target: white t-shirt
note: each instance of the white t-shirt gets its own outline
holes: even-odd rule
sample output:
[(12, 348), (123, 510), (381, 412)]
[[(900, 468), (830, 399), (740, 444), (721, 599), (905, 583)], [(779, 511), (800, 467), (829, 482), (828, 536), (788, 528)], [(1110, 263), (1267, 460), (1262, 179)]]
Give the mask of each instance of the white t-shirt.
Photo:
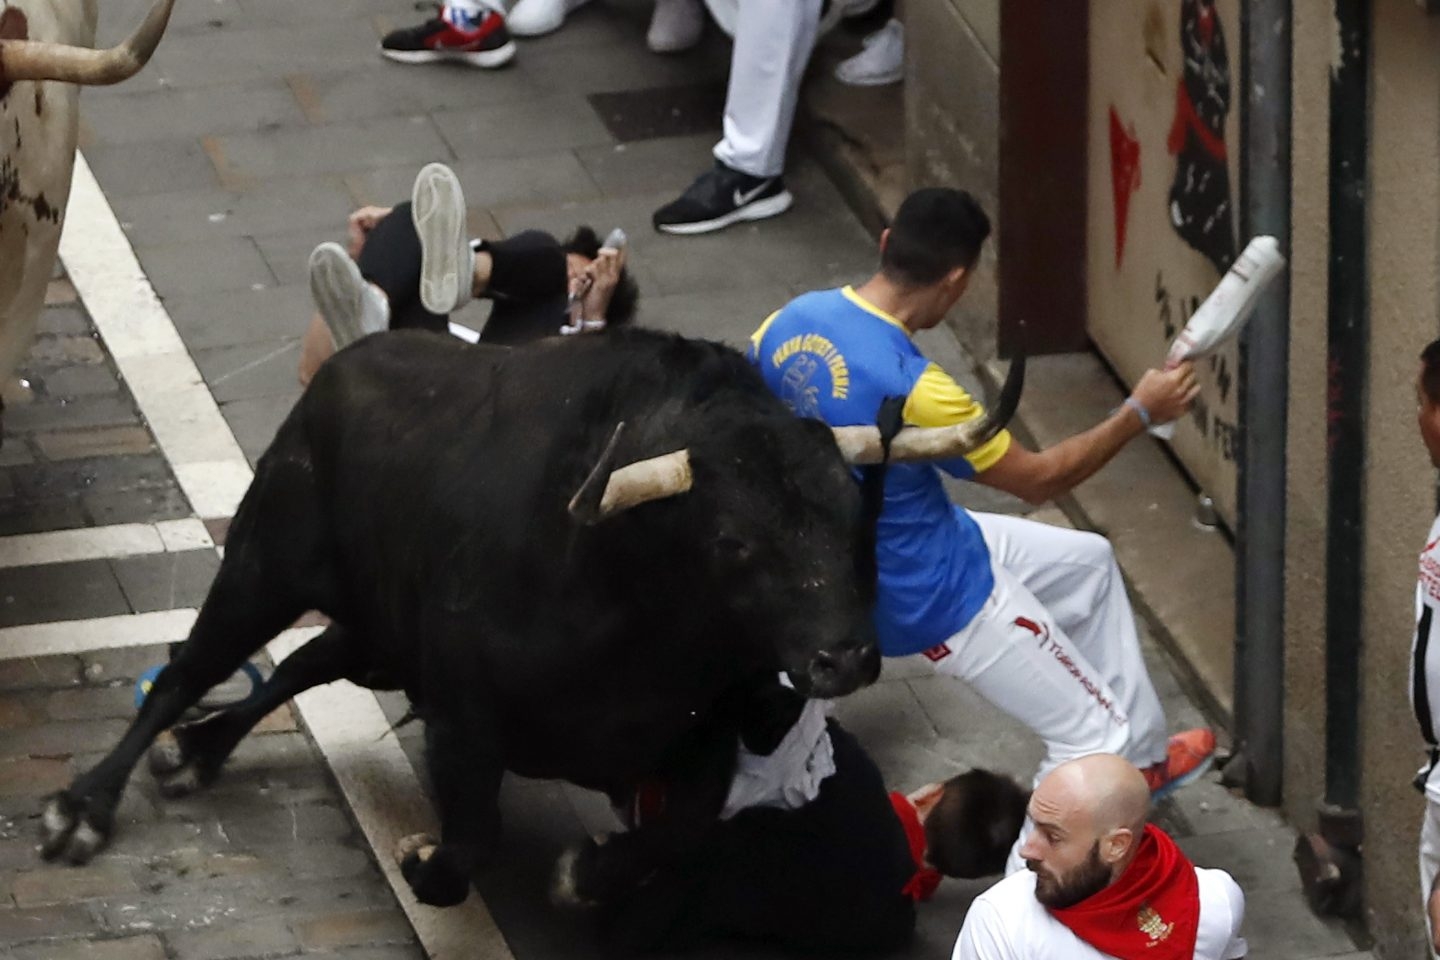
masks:
[[(1410, 701), (1422, 733), (1433, 744), (1440, 725), (1440, 621), (1440, 589), (1440, 516), (1431, 527), (1420, 555), (1415, 607), (1415, 628), (1412, 638), (1409, 678)], [(1425, 790), (1428, 801), (1440, 803), (1440, 771), (1430, 768)], [(1426, 687), (1423, 697), (1417, 697), (1417, 673)], [(1427, 762), (1421, 769), (1422, 774), (1431, 765)]]
[(773, 752), (767, 755), (756, 755), (740, 745), (735, 775), (720, 819), (729, 819), (745, 809), (756, 807), (774, 807), (782, 809), (797, 809), (817, 798), (822, 781), (835, 773), (832, 743), (826, 723), (829, 703), (823, 700), (807, 700), (797, 720)]
[[(969, 908), (951, 960), (1104, 960), (1106, 956), (1078, 938), (1071, 930), (1052, 916), (1034, 896), (1036, 875), (1027, 869), (1006, 877), (979, 896)], [(1224, 870), (1195, 868), (1199, 886), (1200, 911), (1195, 956), (1196, 960), (1236, 960), (1245, 956), (1248, 948), (1240, 932), (1244, 916), (1244, 895), (1234, 880)]]

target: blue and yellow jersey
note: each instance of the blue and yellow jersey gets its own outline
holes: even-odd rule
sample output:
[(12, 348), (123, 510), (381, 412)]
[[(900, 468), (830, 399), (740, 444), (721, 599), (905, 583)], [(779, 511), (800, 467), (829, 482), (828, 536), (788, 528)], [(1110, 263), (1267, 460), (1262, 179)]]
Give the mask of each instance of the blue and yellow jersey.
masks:
[[(767, 319), (752, 337), (749, 355), (773, 391), (799, 415), (823, 420), (833, 426), (873, 425), (884, 398), (905, 396), (904, 419), (908, 425), (931, 427), (967, 422), (983, 416), (983, 408), (945, 372), (922, 355), (902, 323), (846, 288), (803, 294)], [(994, 589), (988, 550), (973, 518), (948, 500), (936, 467), (965, 480), (993, 465), (1009, 448), (1011, 436), (1005, 431), (966, 457), (933, 464), (899, 464), (889, 467), (877, 543), (879, 583), (876, 618), (883, 654), (898, 657), (937, 646), (968, 624)]]

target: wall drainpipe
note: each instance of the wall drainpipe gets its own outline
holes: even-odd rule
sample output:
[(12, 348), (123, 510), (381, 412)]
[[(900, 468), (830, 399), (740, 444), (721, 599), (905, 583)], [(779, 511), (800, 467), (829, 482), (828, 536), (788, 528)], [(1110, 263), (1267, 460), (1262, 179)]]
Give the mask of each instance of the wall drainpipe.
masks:
[(1295, 854), (1313, 909), (1332, 915), (1358, 917), (1361, 904), (1361, 846), (1359, 726), (1362, 613), (1364, 418), (1366, 398), (1369, 336), (1366, 214), (1371, 3), (1367, 0), (1334, 0), (1341, 58), (1331, 73), (1330, 98), (1328, 381), (1328, 516), (1327, 521), (1325, 797), (1318, 810), (1319, 833), (1301, 838)]
[[(1284, 692), (1284, 573), (1289, 312), (1289, 274), (1282, 274), (1261, 302), (1240, 343), (1239, 407), (1242, 412), (1236, 543), (1235, 753), (1225, 778), (1242, 782), (1249, 800), (1265, 806), (1278, 806), (1282, 800)], [(1243, 10), (1242, 31), (1244, 47), (1241, 82), (1246, 94), (1242, 139), (1242, 241), (1259, 234), (1273, 235), (1287, 254), (1290, 246), (1291, 136), (1291, 0), (1248, 0)]]

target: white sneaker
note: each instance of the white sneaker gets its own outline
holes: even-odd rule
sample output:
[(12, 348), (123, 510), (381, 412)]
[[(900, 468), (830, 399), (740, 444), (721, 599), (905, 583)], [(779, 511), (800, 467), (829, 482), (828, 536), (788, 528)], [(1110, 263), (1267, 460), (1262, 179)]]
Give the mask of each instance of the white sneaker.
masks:
[(657, 0), (647, 35), (647, 44), (650, 50), (657, 53), (676, 53), (690, 49), (697, 45), (702, 37), (705, 19), (705, 12), (701, 0)]
[(506, 16), (506, 25), (512, 35), (524, 37), (538, 36), (552, 32), (560, 28), (569, 14), (583, 5), (589, 0), (518, 0)]
[(364, 280), (356, 264), (338, 243), (328, 242), (316, 246), (309, 258), (309, 279), (313, 301), (330, 331), (337, 350), (365, 336), (388, 329), (390, 316), (388, 300), (378, 288)]
[(840, 82), (854, 86), (881, 86), (900, 82), (904, 76), (904, 29), (899, 20), (892, 19), (882, 28), (865, 39), (863, 50), (838, 65), (835, 70), (835, 76)]
[(448, 314), (471, 300), (474, 274), (474, 254), (466, 234), (466, 212), (463, 192), (455, 173), (442, 163), (431, 163), (422, 168), (416, 178), (412, 191), (412, 217), (422, 250), (420, 298), (426, 310), (436, 314)]

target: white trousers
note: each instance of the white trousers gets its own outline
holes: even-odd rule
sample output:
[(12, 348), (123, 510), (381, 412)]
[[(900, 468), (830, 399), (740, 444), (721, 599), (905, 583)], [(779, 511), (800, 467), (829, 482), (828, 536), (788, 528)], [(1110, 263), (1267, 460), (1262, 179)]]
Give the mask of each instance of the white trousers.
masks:
[(1141, 653), (1133, 610), (1111, 545), (1103, 536), (1010, 516), (972, 512), (995, 562), (1017, 578), (1042, 606), (1114, 693), (1122, 711), (1129, 717), (1130, 735), (1125, 749), (1116, 752), (1143, 768), (1167, 758), (1168, 733), (1163, 711)]
[[(1128, 598), (1108, 541), (1096, 535), (1000, 515), (974, 514), (990, 551), (995, 586), (981, 611), (966, 627), (927, 655), (937, 672), (963, 680), (995, 706), (1026, 725), (1044, 742), (1046, 751), (1033, 782), (1067, 760), (1102, 752), (1119, 754), (1142, 768), (1165, 758), (1168, 738), (1162, 709), (1143, 662)], [(1028, 817), (1007, 861), (1007, 875), (1024, 867), (1018, 852), (1033, 826)]]
[(724, 138), (714, 147), (714, 156), (727, 166), (755, 177), (776, 177), (783, 172), (786, 149), (793, 124), (802, 76), (816, 41), (822, 0), (739, 0), (723, 124)]
[[(1428, 905), (1428, 898), (1437, 875), (1440, 871), (1440, 804), (1427, 797), (1424, 819), (1422, 825), (1419, 848), (1419, 863), (1421, 902), (1422, 912), (1426, 919), (1426, 927), (1433, 940), (1433, 933), (1430, 929)], [(1432, 958), (1440, 958), (1432, 949), (1431, 954)]]

